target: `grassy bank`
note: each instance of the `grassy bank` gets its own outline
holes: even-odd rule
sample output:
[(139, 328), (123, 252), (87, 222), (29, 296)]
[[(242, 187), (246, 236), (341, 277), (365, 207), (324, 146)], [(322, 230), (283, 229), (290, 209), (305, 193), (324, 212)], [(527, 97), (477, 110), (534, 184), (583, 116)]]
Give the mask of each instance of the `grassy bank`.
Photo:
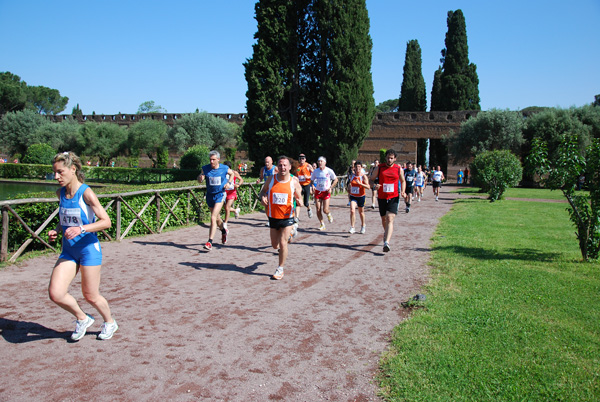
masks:
[[(496, 203), (475, 199), (459, 200), (437, 229), (432, 246), (432, 280), (424, 290), (427, 299), (411, 318), (398, 326), (394, 332), (391, 352), (382, 360), (381, 382), (383, 395), (387, 400), (417, 401), (600, 401), (600, 263), (583, 263), (564, 204), (505, 200)], [(548, 198), (538, 195), (530, 198)]]

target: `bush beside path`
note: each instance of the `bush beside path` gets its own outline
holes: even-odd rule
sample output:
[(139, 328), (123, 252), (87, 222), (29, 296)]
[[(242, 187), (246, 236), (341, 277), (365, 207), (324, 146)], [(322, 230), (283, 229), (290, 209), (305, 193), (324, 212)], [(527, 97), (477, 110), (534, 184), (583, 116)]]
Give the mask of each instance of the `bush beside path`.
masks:
[(264, 213), (252, 213), (230, 221), (229, 244), (221, 245), (218, 238), (211, 253), (201, 249), (209, 233), (206, 225), (103, 244), (104, 259), (101, 292), (109, 301), (120, 328), (111, 341), (96, 341), (102, 319), (82, 298), (78, 276), (70, 291), (97, 321), (79, 343), (67, 342), (74, 325), (70, 316), (47, 298), (47, 286), (56, 255), (34, 258), (0, 271), (0, 349), (4, 368), (0, 396), (1, 401), (93, 399), (97, 401), (170, 400), (176, 401), (219, 400), (237, 401), (294, 400), (376, 401), (379, 387), (374, 379), (382, 352), (386, 351), (391, 331), (408, 313), (399, 304), (415, 295), (428, 278), (429, 241), (438, 222), (458, 195), (443, 187), (439, 202), (435, 202), (429, 189), (423, 202), (415, 202), (407, 215), (402, 207), (396, 219), (391, 252), (382, 253), (382, 229), (378, 210), (367, 209), (367, 234), (349, 234), (349, 211), (345, 194), (332, 199), (333, 223), (326, 223), (327, 230), (319, 233), (316, 215), (309, 220), (303, 208), (298, 237), (291, 246), (283, 281), (269, 280), (277, 265), (277, 254), (271, 247)]

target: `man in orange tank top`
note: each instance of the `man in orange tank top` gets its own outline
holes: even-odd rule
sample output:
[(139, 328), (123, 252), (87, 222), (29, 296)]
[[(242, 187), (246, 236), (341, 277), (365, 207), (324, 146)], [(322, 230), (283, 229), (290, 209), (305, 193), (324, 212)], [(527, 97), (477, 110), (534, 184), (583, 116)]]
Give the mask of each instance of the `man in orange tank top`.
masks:
[(271, 279), (279, 280), (283, 278), (283, 266), (287, 258), (288, 252), (288, 240), (290, 237), (294, 223), (294, 214), (293, 199), (295, 198), (298, 206), (303, 207), (302, 196), (302, 190), (297, 177), (290, 176), (291, 162), (287, 156), (279, 156), (277, 163), (278, 172), (267, 180), (264, 184), (259, 195), (262, 203), (265, 207), (269, 219), (270, 235), (272, 247), (279, 250), (279, 265)]
[(385, 159), (386, 163), (378, 165), (373, 171), (370, 178), (370, 182), (374, 189), (378, 191), (378, 197), (379, 211), (381, 218), (384, 231), (384, 239), (383, 252), (389, 252), (391, 248), (389, 242), (393, 232), (393, 223), (398, 211), (399, 197), (405, 198), (405, 192), (406, 184), (402, 168), (395, 163), (396, 159), (396, 152), (392, 149), (388, 149), (385, 155)]
[[(303, 202), (307, 209), (308, 217), (311, 218), (312, 214), (309, 201), (311, 184), (311, 175), (314, 170), (312, 166), (306, 162), (306, 157), (304, 154), (300, 154), (298, 160), (299, 164), (297, 169), (296, 176), (297, 176), (302, 190)], [(296, 216), (299, 217), (300, 208), (301, 207), (297, 206), (296, 211)]]

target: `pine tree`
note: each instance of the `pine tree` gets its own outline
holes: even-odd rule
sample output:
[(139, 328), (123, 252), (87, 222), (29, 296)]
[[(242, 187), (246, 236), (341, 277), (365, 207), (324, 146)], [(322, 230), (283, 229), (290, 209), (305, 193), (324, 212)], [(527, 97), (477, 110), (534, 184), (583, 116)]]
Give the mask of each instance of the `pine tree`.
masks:
[(410, 40), (407, 44), (401, 89), (401, 94), (399, 100), (399, 111), (426, 111), (426, 93), (425, 82), (422, 73), (422, 64), (421, 49), (417, 40)]

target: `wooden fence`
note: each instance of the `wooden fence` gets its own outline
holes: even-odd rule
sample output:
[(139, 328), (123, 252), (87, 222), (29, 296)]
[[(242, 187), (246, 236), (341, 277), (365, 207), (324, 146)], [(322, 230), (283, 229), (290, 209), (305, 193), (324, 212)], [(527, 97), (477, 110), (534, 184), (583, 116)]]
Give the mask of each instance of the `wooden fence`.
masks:
[[(142, 224), (150, 234), (162, 232), (170, 219), (175, 219), (180, 226), (189, 225), (193, 206), (197, 207), (194, 213), (201, 210), (204, 203), (205, 185), (189, 187), (145, 190), (116, 194), (98, 194), (99, 199), (109, 199), (108, 203), (104, 205), (105, 209), (113, 208), (116, 214), (113, 224), (116, 232), (114, 237), (105, 231), (99, 232), (109, 241), (120, 241), (128, 235), (136, 224)], [(2, 231), (0, 245), (0, 262), (8, 261), (12, 263), (36, 240), (46, 248), (58, 252), (56, 248), (39, 236), (48, 226), (55, 218), (59, 211), (57, 198), (32, 198), (30, 199), (23, 199), (0, 201), (0, 206), (2, 213)], [(36, 229), (31, 228), (29, 224), (15, 211), (14, 206), (19, 205), (38, 203), (55, 203), (56, 207)], [(8, 259), (8, 245), (11, 226), (10, 215), (14, 217), (17, 223), (23, 227), (29, 236)], [(237, 205), (242, 207), (244, 211), (253, 212), (261, 204), (258, 195), (262, 184), (248, 183), (241, 186), (243, 191), (249, 191), (251, 197), (246, 197), (245, 204), (239, 196)], [(165, 199), (164, 195), (168, 193), (186, 193), (185, 216), (178, 215), (174, 210), (182, 199), (178, 197), (176, 201), (170, 205)], [(138, 212), (126, 199), (135, 196), (147, 196), (147, 200), (142, 208)], [(156, 223), (154, 227), (147, 222), (148, 218), (143, 215), (154, 202), (156, 206)], [(345, 176), (341, 176), (333, 194), (345, 191)], [(128, 210), (135, 216), (128, 222), (122, 215), (123, 208)]]

